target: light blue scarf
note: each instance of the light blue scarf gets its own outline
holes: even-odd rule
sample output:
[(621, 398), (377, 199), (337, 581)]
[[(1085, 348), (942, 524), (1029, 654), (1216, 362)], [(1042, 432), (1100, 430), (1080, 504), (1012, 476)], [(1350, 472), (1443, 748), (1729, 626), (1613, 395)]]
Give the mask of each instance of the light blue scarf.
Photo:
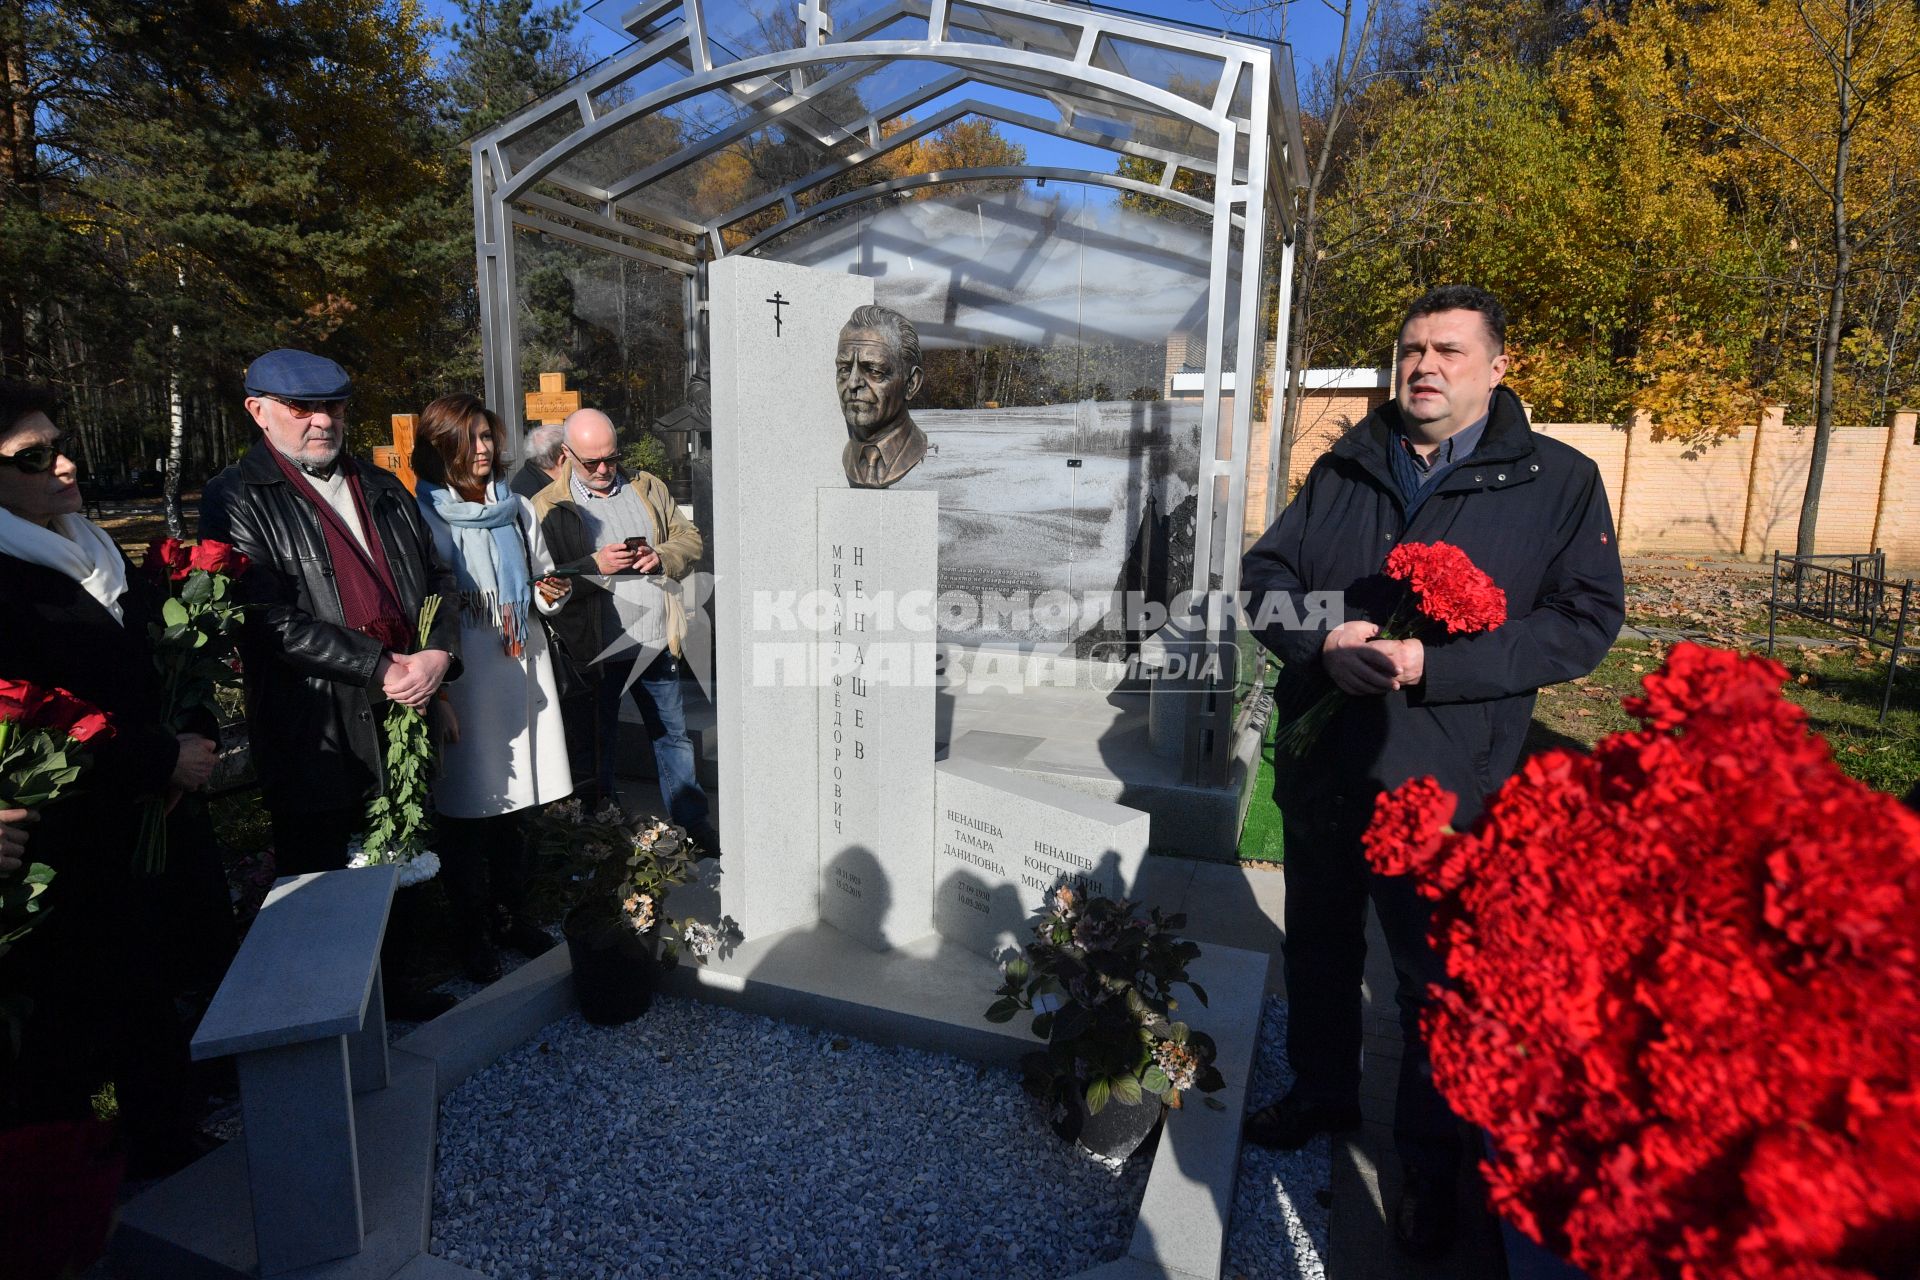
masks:
[(421, 478), (418, 483), (417, 503), (425, 516), (448, 527), (455, 552), (452, 565), (460, 589), (463, 620), (475, 625), (491, 623), (500, 629), (506, 651), (517, 657), (522, 652), (532, 594), (529, 565), (518, 527), (519, 499), (496, 477), (488, 484), (489, 502), (467, 502), (450, 489)]

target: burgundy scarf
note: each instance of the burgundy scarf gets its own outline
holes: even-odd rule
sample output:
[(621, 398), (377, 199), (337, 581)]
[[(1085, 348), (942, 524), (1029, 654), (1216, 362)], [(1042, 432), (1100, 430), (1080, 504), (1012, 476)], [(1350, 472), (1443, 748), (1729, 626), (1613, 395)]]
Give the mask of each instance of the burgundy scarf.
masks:
[(271, 445), (267, 451), (291, 483), (294, 492), (313, 506), (320, 522), (346, 625), (377, 640), (389, 651), (408, 654), (414, 647), (413, 625), (405, 610), (382, 542), (367, 503), (356, 463), (343, 453), (337, 462), (346, 478), (354, 509), (368, 541), (365, 549), (332, 505), (316, 490), (307, 475)]

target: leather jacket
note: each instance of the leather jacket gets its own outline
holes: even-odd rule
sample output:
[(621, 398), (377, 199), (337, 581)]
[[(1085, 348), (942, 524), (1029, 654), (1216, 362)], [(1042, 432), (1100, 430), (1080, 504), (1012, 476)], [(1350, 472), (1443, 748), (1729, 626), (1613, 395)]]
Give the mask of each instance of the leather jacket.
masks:
[[(319, 517), (312, 504), (296, 494), (261, 438), (244, 457), (207, 482), (201, 505), (199, 536), (230, 542), (253, 562), (239, 584), (248, 611), (240, 645), (253, 761), (269, 808), (278, 812), (311, 812), (362, 803), (384, 788), (384, 751), (375, 716), (384, 717), (387, 705), (373, 681), (383, 649), (377, 640), (347, 628)], [(416, 615), (424, 598), (438, 592), (446, 601), (422, 646), (453, 654), (448, 681), (459, 676), (459, 621), (454, 574), (438, 559), (413, 497), (396, 477), (364, 460), (356, 460), (369, 511), (408, 615)]]

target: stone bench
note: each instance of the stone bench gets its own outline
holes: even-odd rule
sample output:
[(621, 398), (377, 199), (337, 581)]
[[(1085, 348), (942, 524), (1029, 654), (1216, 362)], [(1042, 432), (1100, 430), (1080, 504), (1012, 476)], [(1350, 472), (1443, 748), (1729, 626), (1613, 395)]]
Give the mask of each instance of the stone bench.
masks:
[(379, 954), (398, 875), (391, 865), (316, 873), (279, 880), (268, 896), (191, 1042), (195, 1060), (236, 1055), (259, 1275), (268, 1276), (356, 1253), (363, 1247), (364, 1217), (352, 1097), (387, 1086), (388, 1062)]

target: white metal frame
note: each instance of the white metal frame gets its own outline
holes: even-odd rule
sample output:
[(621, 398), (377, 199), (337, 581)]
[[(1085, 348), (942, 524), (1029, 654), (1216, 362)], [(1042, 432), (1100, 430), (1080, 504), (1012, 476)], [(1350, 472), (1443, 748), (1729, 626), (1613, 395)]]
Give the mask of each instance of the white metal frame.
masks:
[[(898, 0), (836, 33), (828, 0), (801, 0), (802, 43), (795, 48), (717, 61), (702, 0), (642, 0), (621, 19), (636, 44), (471, 142), (486, 397), (518, 442), (521, 425), (514, 229), (528, 229), (675, 273), (687, 279), (688, 359), (696, 364), (704, 262), (752, 252), (813, 219), (885, 195), (949, 183), (1030, 178), (1093, 184), (1152, 196), (1210, 215), (1211, 227), (1193, 590), (1216, 620), (1238, 585), (1254, 376), (1261, 359), (1260, 308), (1270, 224), (1282, 240), (1278, 343), (1269, 388), (1282, 385), (1291, 281), (1294, 194), (1304, 180), (1297, 100), (1289, 61), (1266, 45), (1050, 0)], [(798, 199), (835, 176), (970, 115), (983, 117), (1164, 166), (1156, 183), (1098, 171), (1035, 165), (964, 169), (893, 179), (804, 206)], [(648, 197), (656, 183), (774, 123), (803, 134), (823, 150), (819, 168), (705, 222), (692, 221)], [(715, 91), (732, 101), (741, 118), (605, 186), (565, 173), (567, 161), (652, 114)], [(1205, 104), (1100, 64), (1118, 41), (1213, 59), (1219, 75)], [(905, 61), (950, 69), (854, 120), (822, 127), (806, 109), (880, 67)], [(973, 84), (1050, 103), (1056, 119), (974, 96), (948, 104), (888, 136), (882, 125)], [(1165, 137), (1142, 139), (1115, 132), (1098, 116), (1102, 106), (1161, 121)], [(642, 74), (671, 62), (682, 74), (659, 88), (604, 106), (603, 99)], [(1072, 56), (1026, 46), (1020, 32), (1043, 23)], [(1210, 200), (1174, 189), (1182, 171), (1212, 178)], [(1228, 315), (1238, 337), (1230, 356), (1239, 390), (1226, 385)], [(517, 165), (512, 158), (533, 137), (559, 136)], [(773, 224), (730, 236), (729, 229), (778, 211)], [(1231, 392), (1230, 422), (1221, 423), (1222, 395)], [(1199, 141), (1187, 149), (1167, 141), (1182, 135)]]

